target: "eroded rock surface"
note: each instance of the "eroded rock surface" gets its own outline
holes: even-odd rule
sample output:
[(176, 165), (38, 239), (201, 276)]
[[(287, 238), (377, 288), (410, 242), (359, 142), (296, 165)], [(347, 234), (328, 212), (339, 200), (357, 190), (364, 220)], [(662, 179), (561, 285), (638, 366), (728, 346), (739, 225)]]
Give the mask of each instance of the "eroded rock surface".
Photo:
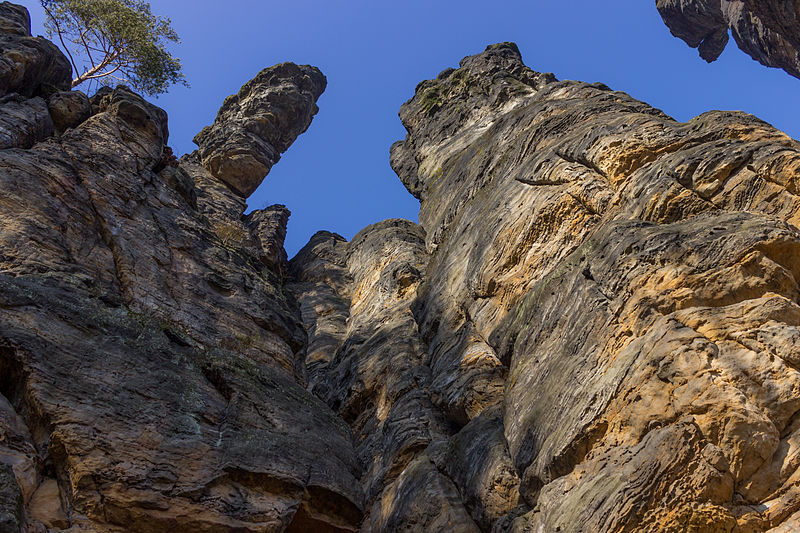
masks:
[(318, 69), (307, 65), (299, 66), (292, 63), (285, 63), (262, 70), (254, 79), (242, 86), (239, 92), (226, 98), (218, 113), (214, 124), (203, 129), (193, 140), (199, 146), (198, 154), (203, 164), (214, 176), (227, 184), (234, 192), (243, 197), (249, 196), (258, 186), (281, 155), (310, 124), (318, 109), (315, 103), (326, 87), (326, 79)]
[(764, 65), (781, 68), (793, 76), (800, 78), (800, 4), (791, 0), (657, 0), (656, 5), (664, 21), (673, 35), (683, 40), (691, 47), (698, 48), (700, 56), (708, 62), (716, 60), (727, 45), (730, 31), (740, 49)]
[[(420, 224), (389, 222), (369, 227), (350, 242), (321, 233), (289, 264), (313, 347), (314, 390), (354, 428), (368, 507), (362, 531), (764, 531), (790, 528), (800, 507), (797, 442), (800, 378), (797, 365), (800, 240), (797, 183), (800, 144), (756, 118), (739, 112), (710, 112), (684, 123), (605, 85), (561, 80), (525, 67), (515, 45), (502, 42), (421, 84), (399, 113), (409, 135), (391, 148), (391, 163), (408, 190), (421, 200)], [(411, 397), (415, 400), (414, 417), (402, 416)], [(442, 513), (429, 515), (432, 500)]]
[[(409, 135), (391, 148), (391, 163), (401, 180), (421, 202), (419, 223), (394, 219), (370, 225), (350, 240), (321, 231), (289, 262), (283, 247), (289, 210), (279, 205), (245, 214), (245, 197), (310, 121), (325, 80), (315, 68), (284, 64), (265, 70), (224, 103), (215, 123), (197, 136), (200, 149), (177, 160), (170, 154), (166, 113), (127, 89), (103, 89), (90, 98), (75, 92), (43, 92), (46, 64), (57, 65), (44, 44), (23, 65), (25, 84), (0, 100), (0, 335), (0, 531), (414, 532), (791, 531), (800, 523), (800, 144), (762, 121), (740, 112), (710, 112), (684, 123), (603, 84), (562, 81), (524, 66), (516, 45), (501, 42), (422, 83), (399, 113)], [(27, 36), (27, 13), (14, 5), (0, 4), (0, 27), (5, 39)]]
[[(0, 501), (0, 527), (4, 531), (319, 531), (354, 531), (359, 527), (363, 505), (360, 471), (347, 425), (307, 390), (302, 356), (306, 341), (297, 306), (283, 289), (286, 261), (283, 243), (288, 212), (282, 205), (244, 215), (244, 200), (203, 167), (196, 152), (178, 162), (169, 157), (166, 113), (125, 88), (103, 89), (89, 100), (80, 93), (56, 93), (47, 102), (33, 86), (50, 77), (22, 74), (18, 94), (0, 103), (0, 122), (11, 132), (0, 150)], [(307, 126), (308, 112), (296, 119), (281, 117), (281, 151)], [(254, 102), (274, 89), (251, 81), (244, 92)], [(290, 84), (293, 72), (306, 81), (305, 67), (281, 65), (282, 83)], [(6, 17), (0, 27), (9, 28), (4, 39), (15, 39), (18, 24)], [(32, 53), (27, 69), (55, 61)], [(25, 10), (4, 4), (0, 14)], [(247, 109), (240, 109), (236, 120), (247, 120)]]
[(56, 92), (68, 90), (71, 85), (72, 68), (67, 58), (54, 44), (43, 38), (31, 36), (31, 25), (29, 13), (24, 7), (5, 1), (0, 4), (0, 97), (10, 93), (18, 93), (26, 97), (37, 96), (47, 97)]

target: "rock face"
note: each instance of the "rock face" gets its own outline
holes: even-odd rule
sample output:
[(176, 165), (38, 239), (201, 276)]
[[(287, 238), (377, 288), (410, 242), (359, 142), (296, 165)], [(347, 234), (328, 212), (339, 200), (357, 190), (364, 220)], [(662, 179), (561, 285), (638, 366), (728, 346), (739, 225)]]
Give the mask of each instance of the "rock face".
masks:
[[(245, 214), (244, 200), (294, 138), (307, 128), (325, 81), (316, 68), (284, 64), (265, 70), (224, 103), (215, 124), (198, 135), (199, 150), (176, 161), (169, 151), (167, 114), (123, 87), (85, 94), (20, 87), (0, 101), (0, 120), (7, 133), (0, 147), (0, 533), (61, 531), (352, 532), (470, 532), (791, 531), (800, 525), (800, 144), (749, 114), (715, 111), (682, 124), (621, 92), (533, 71), (524, 65), (515, 44), (501, 42), (422, 83), (399, 113), (409, 135), (391, 148), (391, 163), (401, 180), (421, 202), (419, 224), (395, 218), (369, 226), (350, 240), (321, 231), (289, 262), (283, 247), (289, 211), (279, 205)], [(25, 9), (1, 4), (0, 28), (8, 39), (27, 27)], [(31, 56), (20, 79), (52, 79), (60, 60)]]
[(764, 65), (783, 69), (793, 76), (800, 78), (800, 4), (791, 0), (657, 0), (656, 5), (664, 21), (673, 35), (682, 39), (690, 46), (699, 49), (700, 56), (708, 62), (716, 60), (725, 48), (730, 31), (740, 49)]
[(206, 127), (193, 140), (199, 147), (198, 153), (203, 164), (213, 176), (226, 183), (234, 192), (243, 197), (249, 196), (258, 186), (275, 163), (300, 134), (306, 131), (318, 109), (315, 103), (326, 87), (326, 79), (319, 70), (314, 67), (284, 63), (261, 71), (254, 79), (242, 86), (239, 92), (226, 98), (213, 125)]
[[(288, 211), (281, 205), (244, 215), (245, 202), (202, 166), (200, 154), (190, 154), (178, 162), (167, 158), (167, 114), (126, 89), (104, 89), (89, 100), (80, 93), (56, 93), (47, 103), (31, 85), (53, 78), (60, 61), (38, 56), (18, 65), (23, 85), (0, 106), (0, 119), (12, 133), (0, 152), (0, 473), (0, 531), (83, 530), (87, 531), (353, 531), (359, 527), (364, 495), (356, 480), (360, 471), (347, 425), (303, 387), (306, 381), (302, 360), (306, 339), (296, 306), (282, 288), (286, 263), (283, 241)], [(307, 127), (310, 113), (307, 109), (295, 118), (281, 115), (284, 144)], [(310, 68), (280, 65), (281, 85), (308, 84)], [(251, 81), (244, 92), (252, 102), (270, 98), (272, 87)], [(14, 26), (6, 16), (2, 27)]]
[(319, 233), (289, 265), (309, 340), (307, 363), (312, 389), (353, 428), (366, 501), (362, 531), (765, 531), (797, 525), (800, 376), (796, 360), (800, 333), (799, 206), (795, 180), (800, 163), (800, 144), (761, 121), (744, 113), (710, 112), (683, 124), (605, 85), (565, 81), (526, 68), (514, 44), (498, 44), (421, 84), (399, 113), (409, 135), (391, 148), (391, 163), (410, 192), (421, 200), (420, 225), (392, 220), (366, 228), (349, 243), (334, 234)]
[(24, 7), (5, 1), (0, 4), (0, 97), (10, 93), (18, 93), (26, 97), (37, 96), (46, 97), (55, 92), (68, 90), (71, 85), (72, 69), (68, 60), (55, 45), (43, 38), (31, 36), (31, 26), (29, 13)]

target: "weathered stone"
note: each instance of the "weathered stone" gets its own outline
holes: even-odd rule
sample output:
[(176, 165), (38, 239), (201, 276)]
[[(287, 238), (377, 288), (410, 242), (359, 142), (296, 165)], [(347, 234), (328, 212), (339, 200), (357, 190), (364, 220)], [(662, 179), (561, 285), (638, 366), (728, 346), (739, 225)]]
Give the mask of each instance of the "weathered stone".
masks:
[[(346, 425), (325, 405), (305, 390), (304, 338), (297, 306), (283, 289), (285, 265), (283, 246), (288, 209), (276, 206), (244, 216), (244, 202), (188, 155), (179, 162), (166, 158), (167, 114), (124, 87), (100, 90), (88, 103), (80, 93), (60, 93), (51, 99), (51, 113), (60, 119), (61, 136), (0, 151), (0, 399), (0, 464), (8, 466), (25, 507), (23, 527), (36, 532), (50, 528), (90, 531), (356, 531), (361, 521), (364, 494), (357, 480), (361, 473)], [(42, 98), (13, 97), (21, 105), (47, 109)], [(74, 100), (82, 109), (72, 119), (62, 104)], [(259, 87), (249, 85), (248, 96), (257, 101)]]
[(28, 148), (52, 135), (54, 131), (54, 125), (45, 102), (42, 98), (38, 97), (30, 99), (26, 99), (16, 94), (0, 97), (0, 150), (10, 148)]
[[(21, 416), (17, 413), (5, 397), (0, 394), (0, 464), (6, 465), (12, 469), (12, 475), (15, 479), (21, 494), (22, 502), (28, 502), (40, 483), (40, 460), (29, 430)], [(21, 377), (4, 368), (5, 374), (0, 385), (3, 390), (10, 390), (12, 383)]]
[(32, 497), (28, 505), (28, 511), (32, 520), (42, 524), (47, 528), (59, 530), (70, 528), (70, 523), (62, 503), (61, 491), (56, 480), (51, 478), (42, 482)]
[(0, 31), (4, 34), (23, 36), (31, 36), (31, 25), (29, 13), (25, 7), (5, 1), (0, 4)]
[[(462, 65), (418, 86), (415, 97), (400, 109), (409, 136), (392, 148), (392, 163), (408, 189), (422, 200), (420, 218), (430, 255), (414, 308), (421, 336), (428, 343), (432, 373), (471, 383), (465, 376), (484, 366), (438, 364), (466, 351), (457, 340), (465, 327), (489, 348), (475, 351), (495, 358), (509, 372), (503, 387), (490, 387), (492, 374), (478, 381), (485, 406), (500, 400), (509, 454), (520, 477), (520, 494), (536, 511), (516, 521), (534, 531), (601, 531), (663, 529), (711, 531), (724, 526), (766, 531), (796, 511), (794, 436), (800, 377), (794, 367), (797, 305), (798, 203), (794, 178), (800, 145), (751, 115), (715, 111), (681, 124), (645, 104), (598, 84), (558, 81), (525, 69), (514, 46), (502, 44), (462, 61)], [(624, 460), (639, 477), (613, 483)], [(463, 423), (458, 412), (438, 402), (453, 422)], [(463, 396), (471, 386), (454, 387)], [(701, 450), (707, 462), (694, 463)]]
[(765, 66), (781, 68), (793, 76), (800, 78), (800, 5), (788, 0), (657, 0), (656, 5), (664, 21), (673, 35), (683, 40), (690, 46), (699, 49), (700, 56), (708, 62), (716, 60), (725, 48), (730, 30), (739, 48)]
[(48, 108), (56, 130), (60, 133), (69, 128), (75, 127), (91, 116), (92, 107), (89, 98), (83, 93), (79, 91), (67, 91), (53, 94), (48, 101)]
[(417, 224), (402, 220), (389, 220), (365, 228), (347, 244), (336, 234), (319, 232), (289, 265), (294, 281), (290, 288), (300, 303), (309, 337), (307, 360), (312, 390), (327, 401), (351, 426), (356, 439), (356, 450), (364, 468), (361, 480), (367, 497), (367, 513), (361, 531), (477, 531), (476, 525), (458, 496), (458, 488), (431, 461), (425, 450), (431, 443), (450, 436), (454, 428), (434, 405), (428, 391), (432, 374), (426, 364), (426, 348), (419, 337), (411, 306), (428, 257), (424, 249), (424, 234)]
[[(39, 533), (52, 529), (102, 533), (127, 531), (294, 532), (791, 531), (800, 517), (800, 184), (800, 144), (752, 115), (714, 111), (683, 123), (604, 85), (558, 80), (525, 67), (515, 44), (502, 42), (421, 84), (399, 113), (409, 135), (392, 147), (391, 163), (408, 189), (421, 200), (419, 223), (395, 219), (370, 225), (350, 240), (321, 231), (288, 263), (283, 247), (289, 210), (280, 204), (246, 214), (245, 196), (310, 121), (325, 80), (316, 69), (287, 64), (267, 69), (223, 105), (216, 123), (198, 136), (199, 150), (176, 161), (167, 147), (167, 114), (125, 88), (103, 89), (87, 103), (79, 93), (62, 93), (46, 101), (23, 92), (6, 98), (11, 139), (0, 156), (0, 528)], [(27, 18), (4, 4), (6, 36), (27, 29)], [(721, 33), (707, 36), (702, 53), (713, 54), (725, 40)], [(81, 105), (76, 118), (57, 102), (62, 99)]]
[(456, 486), (467, 509), (482, 531), (489, 531), (503, 518), (515, 512), (520, 507), (520, 480), (508, 450), (503, 428), (502, 412), (499, 405), (485, 410), (447, 441), (441, 441), (431, 446), (428, 453), (437, 468), (447, 476)]
[(23, 501), (13, 470), (6, 464), (0, 463), (0, 533), (21, 533), (23, 525)]
[(286, 228), (290, 212), (284, 205), (275, 205), (259, 210), (254, 210), (246, 216), (246, 224), (254, 241), (255, 253), (264, 265), (277, 272), (284, 273), (287, 267), (287, 256), (283, 246), (286, 235)]
[(362, 531), (437, 532), (478, 533), (480, 530), (463, 507), (458, 491), (451, 481), (441, 474), (426, 454), (421, 454), (405, 467), (395, 483), (391, 484), (374, 505), (369, 516), (369, 522), (365, 522)]
[(15, 92), (27, 97), (34, 96), (48, 97), (55, 92), (69, 90), (71, 83), (72, 67), (64, 54), (54, 44), (43, 38), (31, 36), (29, 14), (24, 7), (5, 1), (0, 4), (0, 96)]
[(315, 103), (326, 87), (326, 79), (317, 68), (305, 65), (299, 66), (292, 63), (284, 63), (263, 70), (252, 80), (243, 86), (238, 93), (227, 98), (220, 109), (214, 124), (205, 128), (194, 138), (202, 164), (217, 178), (225, 183), (237, 194), (244, 197), (249, 196), (259, 185), (280, 156), (310, 124), (318, 109)]

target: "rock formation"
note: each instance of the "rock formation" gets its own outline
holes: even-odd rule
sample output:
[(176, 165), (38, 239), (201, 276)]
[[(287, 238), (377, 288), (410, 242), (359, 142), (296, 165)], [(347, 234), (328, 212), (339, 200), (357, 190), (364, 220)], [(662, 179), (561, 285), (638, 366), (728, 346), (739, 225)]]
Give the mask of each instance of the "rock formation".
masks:
[[(89, 100), (79, 92), (48, 95), (38, 88), (7, 95), (0, 106), (0, 120), (11, 133), (0, 153), (0, 459), (0, 531), (78, 528), (89, 531), (352, 531), (359, 525), (363, 495), (356, 481), (360, 471), (347, 426), (305, 388), (305, 370), (301, 363), (306, 339), (296, 308), (282, 288), (286, 260), (283, 243), (288, 212), (282, 205), (244, 215), (245, 204), (238, 193), (205, 169), (197, 152), (175, 162), (166, 157), (167, 115), (126, 89), (102, 90)], [(304, 89), (312, 75), (320, 92), (325, 80), (315, 68), (284, 65), (265, 70), (247, 86), (259, 120), (270, 113), (271, 84), (259, 85), (262, 80), (280, 79), (280, 88), (291, 96), (293, 80)], [(307, 128), (313, 102), (279, 100), (271, 114), (287, 123), (281, 142)], [(62, 62), (38, 57), (17, 65), (19, 80), (52, 79)]]
[(708, 62), (716, 60), (727, 45), (730, 31), (740, 49), (765, 66), (781, 68), (793, 76), (800, 78), (800, 4), (791, 0), (657, 0), (656, 5), (664, 21), (673, 35), (685, 41), (689, 46), (699, 49), (700, 56)]
[(313, 67), (284, 63), (262, 71), (255, 78), (244, 85), (237, 94), (226, 98), (213, 125), (206, 127), (193, 140), (199, 147), (198, 154), (204, 165), (214, 177), (224, 182), (240, 196), (247, 197), (255, 190), (281, 155), (310, 124), (317, 111), (316, 101), (326, 88), (326, 79), (319, 70)]
[[(399, 113), (409, 135), (391, 148), (391, 166), (421, 205), (419, 223), (392, 219), (367, 227), (350, 240), (321, 231), (289, 262), (283, 247), (289, 210), (278, 205), (244, 215), (244, 199), (293, 140), (308, 127), (326, 80), (314, 67), (285, 64), (266, 69), (224, 103), (215, 123), (196, 137), (200, 149), (177, 160), (170, 156), (166, 113), (123, 87), (94, 94), (44, 89), (39, 80), (60, 76), (61, 60), (30, 55), (17, 74), (34, 85), (15, 86), (0, 102), (0, 121), (8, 133), (0, 150), (0, 532), (88, 531), (460, 532), (789, 531), (800, 526), (800, 175), (800, 144), (749, 114), (714, 111), (683, 123), (604, 85), (561, 80), (526, 68), (515, 45), (501, 42), (420, 84)], [(23, 9), (0, 4), (0, 31), (24, 37), (28, 18)]]
[(796, 227), (800, 205), (793, 180), (800, 161), (799, 143), (750, 115), (713, 111), (682, 125), (655, 109), (600, 84), (565, 81), (525, 68), (514, 44), (495, 45), (420, 85), (400, 114), (409, 136), (392, 147), (391, 162), (407, 189), (421, 200), (420, 225), (392, 220), (365, 229), (349, 243), (332, 234), (319, 233), (289, 265), (309, 339), (308, 366), (313, 389), (353, 428), (366, 498), (364, 531), (764, 531), (798, 522), (797, 447), (800, 374), (797, 369), (800, 235)]

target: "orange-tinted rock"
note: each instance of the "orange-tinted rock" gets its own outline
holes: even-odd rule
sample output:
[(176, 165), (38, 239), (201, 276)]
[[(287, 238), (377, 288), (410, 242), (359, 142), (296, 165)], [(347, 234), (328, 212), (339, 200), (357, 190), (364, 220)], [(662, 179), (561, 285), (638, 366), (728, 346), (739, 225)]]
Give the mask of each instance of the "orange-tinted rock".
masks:
[[(400, 114), (409, 136), (392, 147), (391, 163), (408, 189), (421, 200), (420, 223), (394, 219), (370, 225), (350, 240), (322, 231), (290, 262), (283, 248), (289, 210), (277, 205), (245, 215), (245, 195), (294, 138), (307, 127), (323, 84), (316, 69), (286, 64), (266, 70), (223, 106), (215, 126), (199, 135), (200, 149), (177, 160), (170, 156), (166, 113), (125, 88), (102, 90), (88, 101), (66, 94), (53, 98), (83, 104), (75, 116), (30, 94), (3, 100), (13, 131), (0, 155), (0, 531), (290, 531), (464, 531), (791, 531), (800, 514), (800, 199), (800, 144), (749, 114), (715, 111), (680, 124), (656, 109), (601, 84), (566, 81), (526, 68), (515, 45), (501, 42), (422, 83)], [(215, 142), (242, 129), (260, 135), (244, 155)], [(28, 20), (4, 3), (0, 28), (15, 36)], [(223, 169), (248, 168), (239, 184)]]

